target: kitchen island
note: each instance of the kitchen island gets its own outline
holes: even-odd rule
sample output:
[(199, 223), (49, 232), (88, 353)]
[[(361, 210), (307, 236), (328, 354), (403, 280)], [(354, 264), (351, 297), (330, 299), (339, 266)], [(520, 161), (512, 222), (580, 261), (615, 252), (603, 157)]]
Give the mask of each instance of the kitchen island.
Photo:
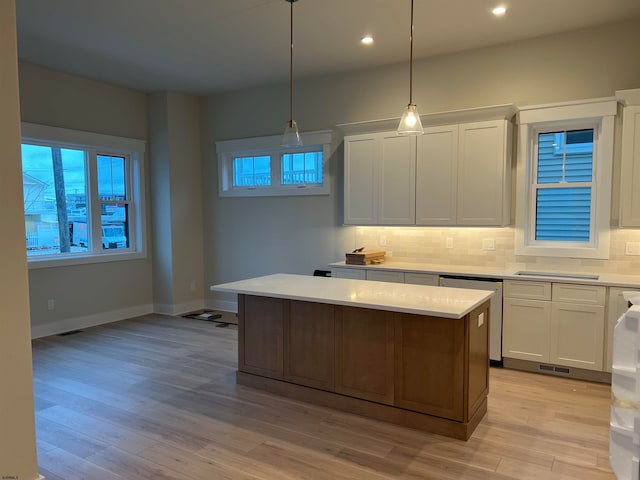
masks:
[(295, 275), (278, 274), (212, 286), (210, 290), (238, 293), (238, 362), (237, 383), (265, 390), (288, 397), (464, 440), (468, 439), (486, 412), (489, 368), (488, 332), (490, 292), (485, 291)]

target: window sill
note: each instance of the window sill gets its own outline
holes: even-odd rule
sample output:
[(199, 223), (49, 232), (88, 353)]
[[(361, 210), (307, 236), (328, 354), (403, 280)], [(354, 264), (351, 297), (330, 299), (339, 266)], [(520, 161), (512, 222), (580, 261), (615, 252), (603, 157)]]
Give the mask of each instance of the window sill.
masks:
[(137, 260), (147, 258), (146, 252), (122, 252), (120, 253), (98, 254), (75, 255), (65, 256), (59, 255), (55, 257), (49, 256), (38, 258), (28, 258), (28, 270), (37, 269), (73, 266), (112, 262)]

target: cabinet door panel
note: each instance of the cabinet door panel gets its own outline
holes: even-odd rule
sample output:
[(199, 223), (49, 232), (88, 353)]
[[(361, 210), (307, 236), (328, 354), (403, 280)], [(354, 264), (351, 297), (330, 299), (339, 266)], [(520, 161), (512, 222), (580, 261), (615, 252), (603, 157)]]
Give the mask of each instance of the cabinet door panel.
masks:
[(505, 298), (503, 312), (503, 356), (507, 357), (539, 362), (549, 362), (549, 352), (551, 309), (551, 302), (543, 301)]
[(285, 312), (285, 300), (280, 299), (247, 295), (239, 295), (239, 348), (238, 352), (239, 370), (246, 372), (278, 379), (283, 379), (283, 323)]
[(378, 223), (385, 225), (406, 225), (415, 223), (415, 161), (416, 141), (415, 137), (399, 136), (394, 132), (380, 135), (380, 157)]
[(458, 125), (427, 128), (423, 136), (418, 137), (416, 175), (416, 224), (425, 225), (456, 225), (457, 174), (458, 164)]
[(345, 153), (344, 164), (345, 174), (344, 223), (358, 225), (377, 224), (378, 185), (377, 138), (372, 135), (356, 135), (345, 140)]
[(399, 314), (392, 312), (349, 307), (336, 307), (336, 392), (364, 399), (387, 404), (393, 404), (394, 321)]
[(628, 227), (640, 227), (640, 106), (629, 106), (624, 108), (623, 117), (622, 157), (620, 202), (621, 206), (620, 221), (621, 226)]
[(464, 319), (451, 319), (403, 314), (397, 323), (395, 336), (396, 366), (395, 405), (404, 408), (455, 420), (462, 421), (464, 416), (464, 350), (465, 346), (464, 329)]
[(550, 361), (555, 364), (576, 367), (585, 369), (601, 371), (603, 366), (604, 306), (583, 305), (553, 302), (552, 308)]
[(284, 352), (284, 380), (299, 384), (331, 391), (334, 387), (334, 305), (297, 301), (289, 301), (290, 313), (285, 323)]
[(505, 138), (507, 127), (506, 120), (494, 121), (463, 124), (459, 126), (458, 174), (457, 207), (457, 224), (462, 225), (501, 225), (509, 221), (504, 208), (507, 204), (505, 175), (509, 173), (506, 168), (507, 148), (508, 142)]

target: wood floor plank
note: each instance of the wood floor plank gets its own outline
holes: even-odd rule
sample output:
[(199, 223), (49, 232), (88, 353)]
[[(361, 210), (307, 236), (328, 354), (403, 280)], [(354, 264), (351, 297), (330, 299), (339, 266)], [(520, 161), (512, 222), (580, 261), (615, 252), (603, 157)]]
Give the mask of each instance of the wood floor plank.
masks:
[(92, 328), (73, 335), (49, 337), (33, 341), (34, 382), (38, 455), (41, 472), (50, 480), (143, 480), (156, 479), (201, 480), (233, 479), (262, 480), (356, 480), (420, 479), (441, 480), (614, 480), (608, 461), (609, 385), (492, 367), (487, 414), (469, 440), (465, 442), (296, 401), (234, 384), (237, 365), (237, 329), (215, 327), (211, 322), (158, 315), (149, 315)]

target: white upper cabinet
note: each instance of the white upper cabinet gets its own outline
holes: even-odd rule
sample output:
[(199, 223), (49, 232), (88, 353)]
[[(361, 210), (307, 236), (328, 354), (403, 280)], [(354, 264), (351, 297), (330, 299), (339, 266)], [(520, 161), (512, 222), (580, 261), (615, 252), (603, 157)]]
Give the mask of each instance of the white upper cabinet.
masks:
[(509, 223), (509, 191), (511, 139), (512, 135), (511, 124), (505, 120), (460, 124), (459, 129), (457, 201), (457, 225), (501, 226)]
[[(348, 225), (416, 225), (503, 226), (509, 224), (509, 213), (512, 129), (510, 119), (515, 111), (510, 104), (427, 116), (424, 121), (439, 126), (426, 126), (424, 136), (398, 136), (395, 130), (372, 133), (361, 133), (368, 124), (346, 126), (346, 131), (353, 134), (344, 136), (345, 168), (344, 223)], [(387, 121), (371, 122), (370, 128), (391, 128)], [(483, 120), (489, 117), (499, 120)]]
[(620, 201), (620, 227), (640, 227), (640, 89), (616, 92), (618, 97), (624, 102), (625, 106), (623, 112), (621, 176)]
[(406, 225), (415, 223), (415, 193), (416, 145), (415, 138), (399, 136), (394, 132), (380, 134), (379, 182), (378, 215), (378, 223), (385, 225)]
[(344, 223), (356, 225), (373, 225), (378, 223), (378, 168), (377, 159), (378, 141), (375, 134), (364, 134), (344, 138), (344, 170), (345, 174), (344, 205)]
[(458, 168), (458, 125), (447, 125), (443, 126), (426, 128), (424, 135), (417, 137), (416, 201), (416, 225), (456, 225), (456, 213), (457, 186)]
[(416, 148), (415, 137), (402, 137), (393, 132), (362, 134), (345, 137), (344, 141), (345, 153), (345, 186), (344, 223), (352, 225), (409, 225), (415, 223), (415, 170)]

